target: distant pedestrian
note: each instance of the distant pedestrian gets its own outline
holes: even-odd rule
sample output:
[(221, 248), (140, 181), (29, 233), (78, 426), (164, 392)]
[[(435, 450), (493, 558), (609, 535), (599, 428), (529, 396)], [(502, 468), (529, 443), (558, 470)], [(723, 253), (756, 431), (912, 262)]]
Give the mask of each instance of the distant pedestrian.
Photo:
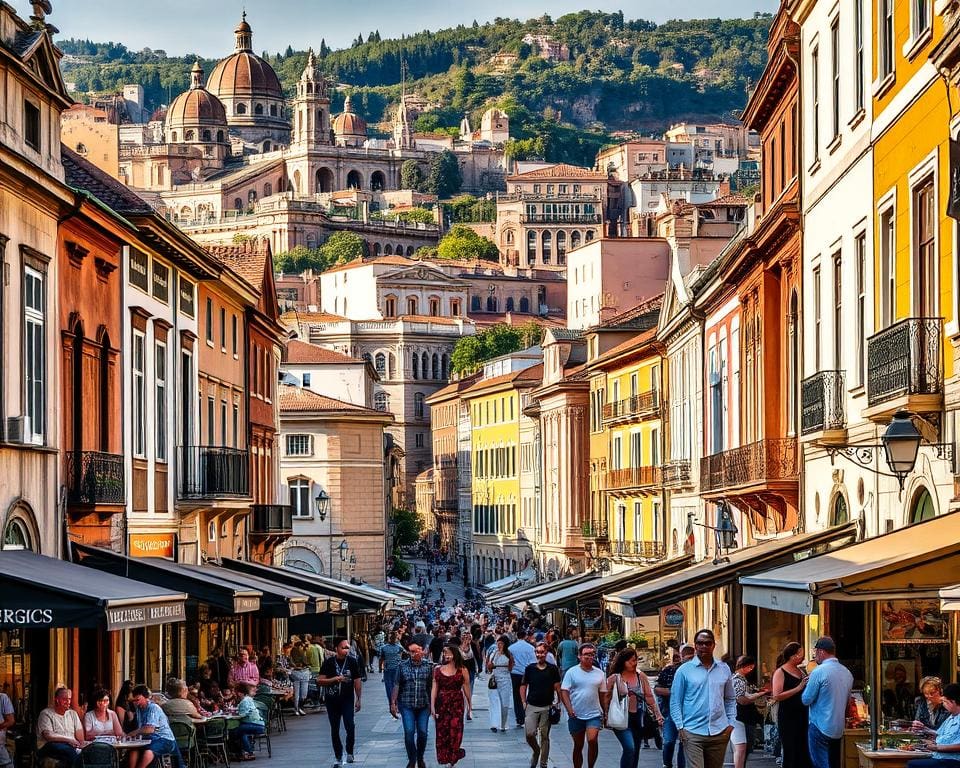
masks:
[(396, 684), (397, 673), (403, 651), (402, 646), (398, 643), (396, 631), (390, 631), (386, 641), (380, 648), (379, 657), (379, 667), (383, 675), (383, 682), (387, 698), (388, 706), (391, 702), (393, 689)]
[(579, 649), (579, 664), (566, 672), (561, 684), (561, 699), (568, 714), (568, 730), (573, 739), (573, 749), (572, 758), (574, 768), (582, 768), (584, 740), (587, 744), (587, 758), (588, 768), (594, 768), (598, 754), (598, 736), (604, 722), (608, 698), (606, 679), (602, 670), (594, 666), (596, 655), (596, 646), (591, 643), (583, 643)]
[(521, 682), (520, 695), (525, 714), (525, 737), (532, 751), (530, 768), (547, 768), (550, 746), (550, 709), (559, 700), (561, 680), (557, 666), (547, 662), (548, 646), (545, 642), (539, 642), (535, 647), (536, 662), (526, 667)]
[(469, 673), (466, 668), (459, 648), (455, 645), (449, 645), (442, 650), (442, 664), (434, 668), (434, 678), (431, 696), (431, 712), (436, 722), (436, 747), (437, 759), (441, 766), (451, 768), (466, 755), (462, 745), (464, 729), (464, 711), (471, 714)]
[(404, 740), (408, 761), (405, 768), (425, 768), (424, 756), (428, 738), (433, 665), (424, 659), (424, 648), (417, 643), (411, 642), (407, 649), (410, 658), (401, 662), (397, 674), (397, 682), (393, 691), (390, 709), (392, 717), (401, 719), (404, 732)]
[(335, 653), (323, 662), (317, 684), (326, 689), (326, 706), (331, 732), (331, 741), (335, 756), (334, 768), (340, 768), (344, 754), (344, 745), (341, 739), (341, 721), (346, 734), (346, 763), (353, 763), (355, 747), (355, 713), (360, 711), (362, 690), (361, 671), (357, 659), (350, 655), (350, 643), (344, 638), (339, 638), (335, 646)]
[(572, 627), (567, 630), (567, 637), (558, 644), (557, 651), (561, 678), (565, 675), (566, 671), (574, 666), (578, 663), (578, 651), (579, 647), (578, 638), (578, 630)]
[(748, 679), (756, 667), (756, 660), (750, 656), (741, 656), (737, 661), (732, 680), (737, 706), (737, 716), (731, 738), (733, 746), (734, 768), (745, 768), (746, 760), (752, 744), (756, 726), (763, 722), (755, 702), (767, 695), (765, 690), (751, 691)]
[(776, 661), (777, 667), (772, 678), (771, 701), (778, 703), (776, 721), (782, 748), (782, 768), (810, 768), (810, 756), (808, 743), (808, 710), (802, 701), (801, 695), (810, 678), (800, 666), (805, 660), (804, 648), (798, 642), (791, 642), (784, 647)]
[(648, 705), (658, 727), (663, 725), (663, 718), (648, 680), (644, 674), (638, 670), (638, 656), (635, 649), (627, 647), (618, 653), (610, 667), (606, 685), (612, 696), (613, 686), (617, 686), (618, 696), (628, 698), (628, 715), (627, 728), (613, 730), (622, 748), (620, 768), (637, 768), (646, 715), (645, 710)]
[(810, 675), (800, 699), (809, 709), (808, 743), (811, 761), (814, 768), (839, 768), (841, 760), (841, 743), (845, 722), (846, 707), (853, 685), (853, 676), (847, 668), (840, 664), (836, 656), (836, 647), (832, 638), (824, 636), (818, 639), (814, 647), (814, 657), (818, 665)]
[(670, 704), (671, 717), (676, 725), (685, 754), (689, 768), (723, 768), (724, 758), (736, 718), (736, 702), (731, 678), (732, 674), (727, 664), (714, 658), (715, 638), (711, 629), (701, 629), (694, 636), (695, 658), (677, 669), (671, 689)]

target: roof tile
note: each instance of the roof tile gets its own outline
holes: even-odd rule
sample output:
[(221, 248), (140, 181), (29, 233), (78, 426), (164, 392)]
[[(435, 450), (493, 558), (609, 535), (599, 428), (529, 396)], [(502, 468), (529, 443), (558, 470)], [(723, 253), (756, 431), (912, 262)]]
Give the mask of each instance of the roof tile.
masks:
[(288, 341), (284, 350), (283, 359), (284, 363), (299, 364), (365, 364), (364, 360), (358, 359), (324, 347), (294, 339)]
[(312, 391), (294, 386), (281, 384), (279, 388), (279, 404), (281, 413), (300, 413), (307, 412), (340, 411), (374, 414), (382, 414), (382, 412), (322, 395)]

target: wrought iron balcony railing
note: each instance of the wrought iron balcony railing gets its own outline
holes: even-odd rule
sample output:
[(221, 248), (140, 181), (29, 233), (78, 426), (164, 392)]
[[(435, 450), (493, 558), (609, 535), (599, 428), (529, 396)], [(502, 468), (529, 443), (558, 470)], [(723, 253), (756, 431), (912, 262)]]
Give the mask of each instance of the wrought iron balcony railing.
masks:
[(75, 451), (67, 455), (65, 478), (68, 503), (76, 505), (99, 504), (125, 504), (125, 481), (124, 456), (94, 451)]
[(796, 438), (779, 438), (763, 440), (705, 457), (701, 461), (701, 491), (707, 492), (772, 481), (796, 480), (798, 476), (798, 453)]
[(179, 487), (179, 497), (183, 499), (220, 497), (245, 496), (249, 495), (249, 455), (247, 450), (220, 446), (180, 446), (179, 451), (180, 464)]
[(689, 460), (675, 460), (664, 465), (662, 471), (664, 486), (671, 486), (682, 485), (690, 482), (691, 478), (691, 468)]
[(844, 385), (844, 372), (840, 370), (829, 370), (816, 373), (801, 382), (801, 434), (807, 434), (827, 430), (841, 429), (845, 428)]
[(266, 505), (254, 504), (252, 508), (252, 514), (249, 533), (256, 535), (292, 535), (293, 509), (291, 505)]
[(585, 520), (582, 524), (582, 534), (584, 538), (590, 539), (594, 539), (598, 541), (605, 541), (608, 539), (606, 522), (601, 520)]
[(601, 221), (601, 215), (597, 213), (589, 214), (582, 213), (578, 214), (571, 213), (567, 214), (556, 213), (552, 214), (522, 214), (521, 221), (525, 223), (546, 224), (546, 223), (563, 224), (599, 224)]
[(659, 542), (641, 541), (615, 541), (611, 543), (611, 554), (615, 557), (628, 559), (632, 558), (643, 559), (659, 559), (665, 557), (665, 548), (663, 544)]
[(876, 333), (867, 340), (867, 383), (868, 405), (878, 404), (903, 395), (930, 395), (942, 393), (943, 383), (942, 318), (918, 317), (904, 319)]
[(660, 466), (642, 466), (610, 470), (606, 474), (606, 489), (611, 490), (633, 488), (644, 488), (657, 486), (661, 484), (662, 473)]
[(617, 401), (604, 404), (602, 414), (603, 420), (607, 421), (635, 416), (653, 415), (659, 412), (661, 404), (660, 392), (656, 390), (651, 390)]

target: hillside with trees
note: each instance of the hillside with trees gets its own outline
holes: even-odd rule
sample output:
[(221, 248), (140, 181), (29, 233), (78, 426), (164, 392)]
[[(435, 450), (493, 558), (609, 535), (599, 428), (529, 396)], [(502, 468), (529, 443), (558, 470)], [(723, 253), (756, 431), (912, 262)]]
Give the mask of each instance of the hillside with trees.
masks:
[[(358, 35), (349, 49), (331, 50), (322, 39), (315, 44), (321, 69), (340, 86), (333, 98), (332, 110), (340, 111), (345, 93), (350, 91), (354, 108), (372, 125), (391, 118), (401, 95), (401, 82), (435, 107), (418, 118), (416, 130), (455, 132), (464, 112), (478, 125), (483, 110), (496, 104), (511, 117), (510, 155), (588, 164), (612, 131), (658, 132), (677, 120), (726, 120), (744, 106), (749, 88), (759, 79), (766, 61), (766, 40), (771, 17), (760, 13), (749, 19), (673, 21), (658, 25), (648, 21), (625, 19), (623, 14), (582, 11), (553, 19), (548, 16), (524, 21), (505, 19), (388, 39), (377, 31)], [(125, 83), (143, 84), (148, 107), (156, 110), (188, 86), (193, 56), (169, 57), (161, 50), (128, 51), (122, 44), (70, 39), (57, 42), (69, 56), (62, 66), (66, 80), (75, 83), (79, 92), (116, 90)], [(274, 66), (288, 94), (292, 96), (307, 53), (289, 48), (283, 53), (261, 54)], [(527, 35), (544, 35), (569, 49), (569, 61), (546, 61), (523, 38)], [(200, 59), (208, 73), (216, 61)]]

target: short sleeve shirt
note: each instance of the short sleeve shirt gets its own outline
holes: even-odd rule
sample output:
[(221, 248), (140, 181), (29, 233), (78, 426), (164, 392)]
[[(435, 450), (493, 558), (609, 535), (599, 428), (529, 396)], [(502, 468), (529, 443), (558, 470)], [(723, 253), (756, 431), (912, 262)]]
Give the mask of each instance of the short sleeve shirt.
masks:
[(607, 689), (605, 673), (600, 669), (595, 667), (589, 670), (585, 670), (578, 664), (565, 672), (561, 688), (569, 692), (572, 707), (578, 719), (590, 719), (602, 716), (602, 710), (600, 702), (600, 693), (605, 693)]
[[(16, 713), (11, 701), (8, 695), (4, 693), (0, 693), (0, 723), (8, 715)], [(0, 744), (4, 742), (6, 732), (2, 729), (0, 729)]]
[(739, 698), (747, 695), (747, 681), (741, 674), (735, 674), (731, 679), (735, 697)]
[(136, 708), (136, 715), (138, 728), (142, 728), (146, 726), (154, 726), (154, 737), (172, 741), (175, 739), (167, 717), (160, 707), (155, 702), (150, 702), (145, 709)]
[(38, 744), (39, 749), (46, 743), (42, 735), (45, 731), (58, 736), (74, 738), (78, 729), (82, 731), (82, 725), (78, 714), (73, 709), (68, 709), (63, 715), (59, 715), (53, 707), (42, 710), (37, 722)]
[(544, 669), (540, 669), (537, 664), (528, 665), (523, 674), (521, 685), (528, 685), (526, 699), (528, 704), (539, 707), (548, 706), (553, 703), (555, 686), (560, 680), (559, 671), (555, 665), (548, 663)]
[[(655, 682), (655, 687), (670, 689), (679, 664), (670, 664), (661, 670)], [(670, 695), (663, 696), (657, 696), (658, 706), (665, 716), (668, 716)]]
[(359, 679), (361, 675), (357, 660), (351, 656), (347, 656), (341, 663), (335, 656), (331, 656), (321, 664), (320, 676), (329, 678), (343, 675), (350, 678), (349, 682), (339, 683), (339, 696), (343, 703), (352, 703), (354, 699), (354, 680)]
[(395, 644), (388, 643), (380, 647), (380, 654), (385, 670), (394, 670), (398, 668), (403, 650), (399, 644)]

